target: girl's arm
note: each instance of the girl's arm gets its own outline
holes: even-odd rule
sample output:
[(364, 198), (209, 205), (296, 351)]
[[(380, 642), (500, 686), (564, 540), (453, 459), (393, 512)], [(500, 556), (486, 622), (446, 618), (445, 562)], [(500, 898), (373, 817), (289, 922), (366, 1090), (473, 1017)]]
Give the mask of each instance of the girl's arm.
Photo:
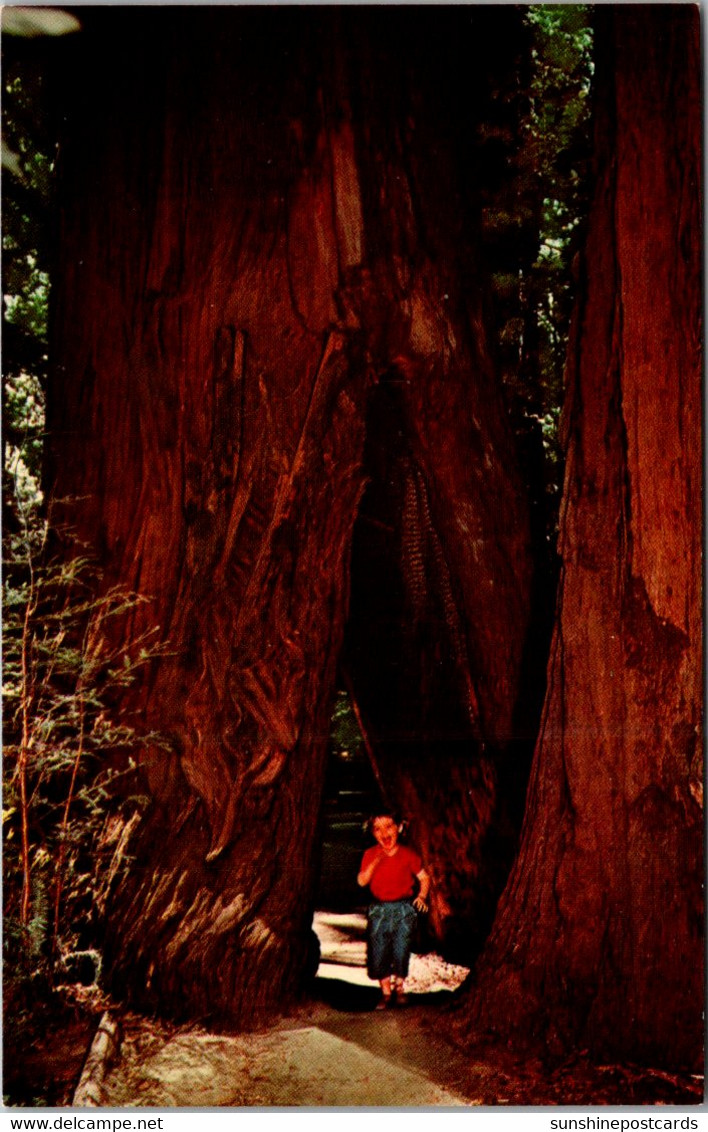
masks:
[(360, 886), (364, 887), (368, 885), (374, 872), (380, 863), (384, 855), (384, 851), (381, 848), (369, 866), (367, 868), (360, 871), (357, 877), (357, 882)]
[(430, 887), (430, 878), (425, 869), (423, 869), (416, 875), (420, 885), (420, 890), (417, 896), (413, 902), (413, 906), (419, 911), (424, 912), (428, 912), (427, 898)]

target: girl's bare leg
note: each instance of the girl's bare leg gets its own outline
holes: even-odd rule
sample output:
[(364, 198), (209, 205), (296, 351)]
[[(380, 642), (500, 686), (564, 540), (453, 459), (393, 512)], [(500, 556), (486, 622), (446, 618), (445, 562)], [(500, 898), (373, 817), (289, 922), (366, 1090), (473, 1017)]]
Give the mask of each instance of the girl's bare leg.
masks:
[(382, 997), (376, 1007), (376, 1010), (381, 1010), (392, 1004), (392, 997), (391, 980), (389, 976), (380, 980), (380, 984), (382, 993)]
[(405, 980), (399, 976), (393, 976), (391, 980), (392, 988), (392, 992), (395, 996), (399, 1005), (404, 1005), (407, 1001), (407, 996), (404, 988)]

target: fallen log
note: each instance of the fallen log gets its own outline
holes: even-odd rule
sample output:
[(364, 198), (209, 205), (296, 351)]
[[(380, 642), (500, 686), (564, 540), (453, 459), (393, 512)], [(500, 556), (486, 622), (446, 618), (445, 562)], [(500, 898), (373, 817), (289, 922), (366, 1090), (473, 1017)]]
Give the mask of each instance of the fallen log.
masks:
[(102, 1086), (108, 1064), (116, 1057), (120, 1043), (120, 1030), (118, 1022), (106, 1011), (102, 1016), (82, 1070), (81, 1076), (72, 1101), (72, 1107), (102, 1107)]

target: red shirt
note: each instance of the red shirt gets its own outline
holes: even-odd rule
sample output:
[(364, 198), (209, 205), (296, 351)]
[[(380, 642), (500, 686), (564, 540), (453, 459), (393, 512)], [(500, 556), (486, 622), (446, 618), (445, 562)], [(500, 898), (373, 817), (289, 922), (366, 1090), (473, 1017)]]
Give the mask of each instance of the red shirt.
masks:
[[(388, 901), (404, 899), (414, 892), (414, 879), (422, 869), (422, 862), (419, 856), (407, 846), (399, 845), (395, 854), (390, 857), (384, 855), (374, 872), (369, 883), (370, 890), (377, 900)], [(380, 847), (376, 845), (367, 850), (363, 857), (360, 871), (364, 871), (372, 862), (377, 853), (381, 852)]]

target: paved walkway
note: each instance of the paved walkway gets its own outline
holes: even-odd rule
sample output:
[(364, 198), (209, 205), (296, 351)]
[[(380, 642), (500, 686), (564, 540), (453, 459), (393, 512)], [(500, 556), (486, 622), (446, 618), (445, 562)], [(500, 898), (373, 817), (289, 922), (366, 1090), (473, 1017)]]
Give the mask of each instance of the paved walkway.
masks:
[[(265, 1035), (217, 1036), (193, 1032), (177, 1035), (145, 1054), (145, 1035), (136, 1034), (126, 1039), (120, 1061), (105, 1081), (103, 1102), (105, 1106), (207, 1107), (256, 1106), (395, 1106), (459, 1106), (471, 1103), (461, 1095), (436, 1083), (427, 1075), (396, 1060), (402, 1040), (392, 1042), (386, 1057), (318, 1027), (306, 1027), (276, 1031)], [(397, 1018), (380, 1019), (383, 1027), (394, 1030)]]
[[(128, 1016), (119, 1058), (102, 1083), (105, 1106), (206, 1107), (268, 1106), (335, 1107), (361, 1106), (392, 1107), (464, 1106), (480, 1102), (463, 1095), (458, 1083), (469, 1093), (470, 1065), (440, 1041), (440, 1035), (420, 1025), (420, 1011), (415, 1008), (374, 1013), (379, 988), (365, 974), (364, 916), (319, 913), (314, 922), (323, 953), (318, 980), (320, 999), (267, 1032), (229, 1036), (211, 1034), (194, 1028), (175, 1031), (138, 1016)], [(408, 985), (414, 1000), (421, 994), (429, 1004), (431, 992), (455, 989), (466, 973), (463, 968), (453, 968), (436, 956), (413, 957)]]

